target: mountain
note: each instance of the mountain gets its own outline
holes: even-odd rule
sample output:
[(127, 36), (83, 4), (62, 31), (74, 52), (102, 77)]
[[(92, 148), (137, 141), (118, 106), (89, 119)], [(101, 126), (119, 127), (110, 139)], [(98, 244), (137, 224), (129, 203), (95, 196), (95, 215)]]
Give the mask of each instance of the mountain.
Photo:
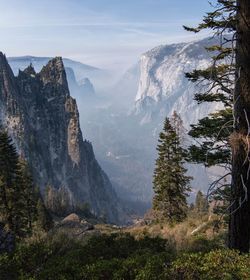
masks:
[(70, 95), (64, 66), (62, 58), (58, 57), (51, 60), (37, 74), (31, 65), (22, 71), (15, 77), (4, 55), (0, 52), (0, 119), (3, 126), (7, 128), (15, 143), (19, 153), (22, 157), (26, 158), (30, 166), (35, 182), (39, 187), (43, 196), (49, 195), (50, 203), (53, 209), (54, 201), (59, 200), (69, 212), (87, 203), (95, 215), (104, 217), (110, 222), (119, 223), (119, 208), (117, 196), (113, 189), (108, 177), (101, 168), (95, 158), (91, 143), (83, 139), (79, 123), (79, 115), (76, 101)]
[[(214, 103), (208, 103), (198, 104), (194, 99), (194, 94), (198, 92), (203, 92), (208, 89), (207, 85), (202, 83), (196, 84), (192, 83), (185, 77), (185, 73), (193, 71), (195, 69), (203, 69), (211, 65), (211, 55), (204, 49), (208, 46), (218, 44), (218, 38), (205, 38), (205, 39), (193, 42), (159, 46), (147, 52), (141, 56), (139, 67), (140, 74), (137, 93), (135, 99), (134, 107), (131, 114), (138, 121), (141, 126), (155, 128), (154, 133), (157, 137), (162, 129), (163, 121), (166, 116), (171, 116), (175, 110), (181, 117), (187, 133), (191, 124), (197, 123), (198, 120), (210, 113), (222, 108), (222, 104)], [(192, 186), (195, 192), (199, 189), (206, 191), (211, 181), (215, 179), (220, 170), (214, 168), (210, 169), (205, 169), (203, 165), (187, 164), (189, 175), (193, 176)], [(184, 146), (190, 145), (193, 140), (185, 134)], [(155, 153), (152, 152), (152, 161), (155, 157)], [(151, 139), (156, 136), (148, 135)]]
[(73, 69), (69, 67), (67, 67), (65, 68), (68, 84), (70, 91), (71, 95), (77, 100), (77, 104), (79, 104), (81, 102), (86, 102), (90, 100), (88, 99), (92, 99), (97, 96), (93, 85), (89, 79), (87, 78), (82, 79), (80, 82), (77, 82), (75, 75), (75, 73)]
[[(95, 88), (94, 99), (82, 99), (84, 92), (80, 90), (80, 81), (75, 76), (75, 70), (72, 66), (66, 68), (70, 89), (74, 83), (76, 90), (72, 90), (72, 95), (76, 98), (80, 114), (81, 126), (86, 136), (94, 145), (96, 158), (108, 175), (117, 194), (127, 208), (137, 214), (142, 214), (150, 205), (153, 194), (152, 185), (152, 179), (155, 161), (157, 154), (156, 149), (158, 136), (163, 127), (163, 119), (175, 110), (181, 115), (187, 131), (190, 124), (195, 122), (208, 112), (217, 109), (217, 105), (205, 104), (199, 105), (193, 100), (194, 94), (200, 90), (201, 86), (194, 85), (185, 78), (185, 73), (198, 67), (206, 67), (210, 62), (210, 58), (204, 47), (217, 41), (209, 38), (195, 42), (163, 45), (151, 50), (142, 55), (138, 63), (131, 67), (107, 94), (103, 100), (98, 93), (95, 84), (90, 78)], [(217, 170), (208, 170), (200, 165), (188, 165), (189, 174), (196, 178), (192, 182), (193, 190), (192, 199), (198, 189), (205, 191), (216, 175)], [(192, 139), (188, 138), (184, 145), (189, 144)]]
[(134, 102), (135, 95), (137, 91), (139, 85), (140, 73), (140, 64), (141, 63), (137, 62), (124, 73), (118, 81), (110, 90), (111, 96), (112, 94), (112, 99), (113, 103), (115, 103), (116, 107), (119, 106), (123, 108), (130, 108), (133, 106)]
[(158, 118), (162, 119), (166, 116), (172, 114), (174, 110), (180, 114), (184, 122), (185, 127), (188, 129), (190, 124), (194, 123), (209, 112), (218, 109), (222, 105), (207, 103), (198, 105), (194, 99), (194, 93), (204, 91), (204, 84), (201, 83), (198, 85), (191, 82), (185, 77), (185, 73), (197, 69), (205, 68), (211, 64), (211, 57), (204, 47), (218, 43), (218, 39), (214, 38), (207, 38), (202, 40), (194, 42), (159, 46), (147, 52), (141, 56), (140, 63), (140, 76), (137, 94), (135, 100), (135, 105), (134, 114), (139, 115), (141, 119), (141, 123), (146, 123)]
[[(139, 63), (130, 68), (115, 87), (113, 107), (95, 113), (95, 117), (89, 117), (92, 121), (90, 126), (85, 125), (88, 135), (94, 142), (99, 159), (109, 176), (117, 192), (124, 198), (135, 203), (143, 202), (149, 205), (152, 198), (152, 179), (155, 160), (157, 156), (156, 149), (158, 136), (163, 126), (163, 121), (166, 116), (170, 116), (174, 110), (182, 117), (187, 132), (191, 123), (195, 123), (206, 114), (220, 108), (218, 104), (198, 104), (193, 99), (195, 93), (204, 90), (203, 85), (196, 85), (185, 79), (185, 73), (197, 68), (207, 67), (211, 63), (211, 59), (204, 47), (217, 43), (217, 39), (207, 38), (194, 42), (159, 46), (147, 52), (141, 56)], [(190, 199), (195, 197), (195, 192), (200, 189), (205, 191), (218, 173), (218, 169), (206, 169), (203, 165), (188, 164), (188, 173), (195, 178), (192, 182), (193, 192)], [(128, 115), (117, 109), (117, 104), (126, 104)], [(193, 140), (186, 136), (184, 145), (188, 146)], [(90, 130), (95, 127), (94, 131)]]
[[(88, 137), (94, 143), (97, 158), (107, 173), (118, 195), (135, 213), (140, 214), (150, 207), (153, 194), (152, 183), (154, 166), (157, 155), (156, 147), (159, 133), (162, 129), (164, 117), (171, 115), (174, 109), (180, 114), (187, 132), (190, 125), (209, 112), (218, 108), (218, 105), (205, 104), (199, 105), (193, 100), (195, 92), (203, 89), (185, 79), (185, 73), (194, 69), (209, 66), (210, 58), (204, 47), (215, 43), (215, 39), (205, 39), (196, 42), (167, 45), (157, 47), (142, 55), (140, 61), (128, 70), (112, 90), (110, 103), (106, 106), (92, 108), (84, 117), (82, 124)], [(188, 169), (190, 175), (194, 177), (192, 183), (193, 191), (191, 201), (194, 197), (196, 191), (200, 189), (206, 191), (209, 184), (216, 176), (218, 170), (208, 169), (201, 165), (189, 164)], [(190, 137), (185, 137), (185, 146), (189, 145), (191, 141)]]
[[(89, 78), (93, 82), (95, 86), (98, 90), (102, 90), (106, 87), (113, 82), (112, 78), (110, 74), (107, 70), (100, 69), (89, 65), (83, 64), (83, 63), (66, 58), (63, 58), (63, 62), (66, 68), (71, 68), (74, 72), (76, 82), (81, 84), (85, 78)], [(19, 70), (24, 70), (28, 65), (32, 64), (37, 73), (43, 68), (41, 67), (45, 66), (48, 62), (53, 57), (46, 57), (24, 56), (18, 57), (8, 57), (8, 61), (15, 75), (17, 75)]]

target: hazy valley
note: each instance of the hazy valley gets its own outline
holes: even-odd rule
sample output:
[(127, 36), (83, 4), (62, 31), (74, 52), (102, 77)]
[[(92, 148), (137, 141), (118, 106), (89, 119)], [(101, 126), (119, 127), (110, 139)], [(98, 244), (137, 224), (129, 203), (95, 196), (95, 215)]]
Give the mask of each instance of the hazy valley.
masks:
[[(185, 77), (185, 73), (196, 68), (204, 68), (210, 64), (210, 57), (204, 48), (208, 44), (214, 43), (216, 39), (206, 39), (194, 42), (159, 46), (142, 55), (138, 62), (112, 83), (106, 71), (66, 59), (63, 60), (65, 64), (70, 93), (77, 101), (83, 138), (89, 140), (93, 145), (95, 154), (103, 169), (108, 175), (115, 190), (128, 212), (137, 215), (142, 215), (150, 207), (153, 194), (152, 187), (152, 179), (156, 154), (156, 148), (158, 136), (162, 128), (164, 118), (171, 115), (175, 111), (182, 117), (186, 131), (190, 130), (189, 125), (195, 123), (209, 112), (216, 110), (221, 107), (213, 107), (209, 104), (198, 105), (193, 99), (195, 93), (199, 91), (202, 87), (189, 82)], [(195, 178), (192, 182), (193, 192), (191, 196), (192, 201), (198, 189), (206, 191), (210, 182), (216, 177), (216, 170), (206, 169), (202, 166), (188, 164), (189, 174)], [(7, 59), (16, 75), (19, 68), (23, 69), (31, 63), (38, 72), (47, 62), (49, 58), (21, 57)], [(192, 142), (187, 136), (184, 142), (187, 147)]]

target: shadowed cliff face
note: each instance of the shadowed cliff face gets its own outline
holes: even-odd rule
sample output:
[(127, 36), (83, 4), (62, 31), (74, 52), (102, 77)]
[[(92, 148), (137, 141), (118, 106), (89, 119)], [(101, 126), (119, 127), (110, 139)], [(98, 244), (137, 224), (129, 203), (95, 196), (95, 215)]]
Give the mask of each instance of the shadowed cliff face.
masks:
[(18, 77), (14, 76), (4, 55), (0, 52), (0, 119), (3, 125), (7, 128), (15, 143), (20, 154), (22, 154), (28, 161), (32, 170), (33, 176), (35, 181), (40, 187), (42, 194), (45, 193), (46, 186), (50, 186), (58, 190), (66, 190), (68, 199), (67, 206), (69, 212), (79, 205), (86, 203), (90, 204), (92, 212), (99, 216), (105, 216), (109, 222), (118, 222), (118, 211), (117, 198), (108, 178), (96, 161), (91, 144), (83, 139), (79, 123), (79, 115), (76, 102), (70, 95), (65, 71), (61, 57), (53, 58), (37, 75), (31, 65), (23, 71), (19, 71)]

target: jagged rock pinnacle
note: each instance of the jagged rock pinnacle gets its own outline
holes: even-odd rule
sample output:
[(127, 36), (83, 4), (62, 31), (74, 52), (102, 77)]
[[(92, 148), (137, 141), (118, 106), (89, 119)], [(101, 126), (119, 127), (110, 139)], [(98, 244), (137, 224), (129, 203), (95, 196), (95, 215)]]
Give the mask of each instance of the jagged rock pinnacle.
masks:
[[(67, 212), (71, 213), (76, 205), (89, 204), (93, 213), (98, 216), (104, 215), (111, 223), (118, 222), (118, 204), (116, 195), (108, 178), (96, 161), (91, 145), (83, 140), (76, 101), (70, 96), (63, 62), (61, 57), (53, 58), (33, 79), (32, 75), (36, 72), (31, 65), (15, 77), (9, 66), (5, 56), (1, 52), (0, 57), (0, 117), (3, 124), (11, 134), (19, 153), (23, 155), (30, 164), (32, 174), (36, 184), (40, 187), (42, 193), (44, 193), (49, 181), (49, 202), (62, 196)], [(56, 211), (52, 203), (49, 207), (52, 211)]]
[(33, 74), (35, 77), (36, 73), (35, 70), (32, 64), (32, 63), (25, 69), (24, 69), (23, 73), (24, 71), (24, 73), (32, 76)]

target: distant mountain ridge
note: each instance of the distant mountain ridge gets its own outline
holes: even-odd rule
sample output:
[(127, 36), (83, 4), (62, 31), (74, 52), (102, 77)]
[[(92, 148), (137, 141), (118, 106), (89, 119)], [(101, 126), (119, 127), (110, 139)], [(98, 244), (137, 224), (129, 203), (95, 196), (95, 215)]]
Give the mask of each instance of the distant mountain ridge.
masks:
[[(105, 70), (85, 64), (78, 61), (72, 60), (67, 58), (63, 58), (63, 61), (65, 68), (69, 68), (73, 69), (75, 77), (77, 82), (81, 82), (85, 78), (89, 78), (94, 84), (98, 89), (102, 89), (103, 85), (110, 83), (110, 78), (111, 80), (110, 73), (106, 70)], [(18, 74), (19, 69), (23, 70), (31, 64), (33, 65), (34, 69), (38, 72), (45, 66), (52, 57), (47, 57), (25, 56), (21, 56), (19, 57), (7, 57), (8, 61), (15, 75), (19, 75)]]
[[(7, 59), (13, 70), (14, 74), (18, 74), (18, 70), (24, 70), (27, 66), (27, 64), (32, 64), (36, 71), (37, 72), (39, 72), (42, 68), (44, 66), (54, 57), (40, 57), (27, 55), (27, 56), (7, 57)], [(82, 63), (81, 62), (66, 58), (63, 58), (63, 62), (65, 66), (66, 67), (70, 67), (70, 64), (74, 64), (78, 65), (87, 71), (102, 71), (101, 69)]]

